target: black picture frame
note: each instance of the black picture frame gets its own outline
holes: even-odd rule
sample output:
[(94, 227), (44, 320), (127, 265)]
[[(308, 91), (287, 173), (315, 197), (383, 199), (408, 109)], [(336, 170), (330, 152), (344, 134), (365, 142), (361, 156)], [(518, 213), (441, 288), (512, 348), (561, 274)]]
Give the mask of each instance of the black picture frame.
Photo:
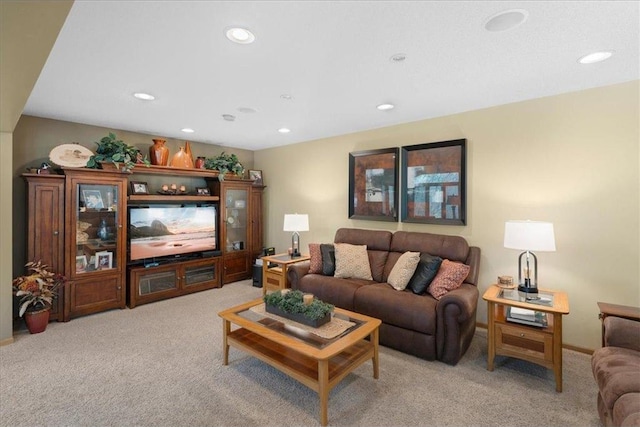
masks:
[(131, 194), (134, 195), (145, 195), (149, 194), (148, 185), (146, 182), (136, 181), (130, 181)]
[(353, 152), (349, 154), (349, 218), (353, 219), (398, 222), (398, 192), (399, 148), (390, 148)]
[(466, 139), (457, 139), (402, 147), (402, 202), (401, 222), (449, 225), (466, 225)]
[(263, 175), (262, 170), (249, 170), (249, 178), (253, 180), (254, 181), (254, 185), (263, 185)]

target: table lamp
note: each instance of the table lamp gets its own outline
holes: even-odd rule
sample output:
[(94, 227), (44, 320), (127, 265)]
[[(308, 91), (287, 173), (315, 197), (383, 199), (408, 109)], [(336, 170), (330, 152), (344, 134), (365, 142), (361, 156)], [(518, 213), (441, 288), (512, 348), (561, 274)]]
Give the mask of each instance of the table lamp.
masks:
[[(518, 291), (530, 294), (538, 292), (537, 275), (538, 271), (537, 264), (537, 258), (532, 251), (550, 251), (552, 252), (556, 250), (553, 224), (549, 222), (534, 221), (510, 220), (505, 223), (504, 242), (504, 248), (523, 250), (518, 259)], [(533, 258), (533, 276), (531, 273), (531, 267), (530, 262)], [(526, 267), (522, 267), (523, 255), (525, 257)]]
[(291, 246), (292, 250), (291, 257), (293, 258), (301, 256), (300, 247), (300, 237), (298, 232), (303, 231), (308, 231), (309, 229), (308, 214), (285, 214), (284, 218), (284, 222), (283, 231), (292, 231), (292, 244)]

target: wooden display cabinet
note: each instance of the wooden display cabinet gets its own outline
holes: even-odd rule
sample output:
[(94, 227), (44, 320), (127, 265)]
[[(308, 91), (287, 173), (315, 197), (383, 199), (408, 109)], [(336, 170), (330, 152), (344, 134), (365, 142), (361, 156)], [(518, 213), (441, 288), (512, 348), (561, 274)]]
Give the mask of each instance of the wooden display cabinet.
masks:
[(127, 299), (127, 303), (130, 308), (143, 304), (208, 289), (220, 287), (220, 257), (212, 257), (178, 262), (152, 267), (130, 267), (129, 272), (129, 285)]
[[(27, 262), (40, 260), (56, 273), (64, 273), (65, 269), (64, 258), (64, 238), (65, 234), (64, 213), (65, 177), (61, 175), (47, 174), (35, 174), (30, 173), (22, 175), (26, 182), (27, 206), (26, 214), (27, 218)], [(57, 296), (54, 300), (50, 314), (50, 320), (65, 321), (64, 312), (64, 301), (65, 289), (60, 289)]]
[(65, 297), (65, 318), (71, 318), (115, 308), (125, 308), (126, 264), (126, 206), (127, 175), (116, 171), (65, 168), (66, 231), (65, 274), (70, 280)]

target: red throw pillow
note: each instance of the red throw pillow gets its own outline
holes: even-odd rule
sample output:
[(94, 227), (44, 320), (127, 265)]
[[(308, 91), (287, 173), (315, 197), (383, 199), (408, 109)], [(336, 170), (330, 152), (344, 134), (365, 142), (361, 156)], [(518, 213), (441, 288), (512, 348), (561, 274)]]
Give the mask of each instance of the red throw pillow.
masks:
[(466, 278), (470, 270), (470, 266), (461, 263), (449, 261), (448, 259), (443, 260), (436, 276), (428, 287), (428, 291), (432, 296), (438, 300), (447, 293), (452, 290), (459, 288)]
[(316, 243), (309, 243), (310, 265), (309, 274), (322, 274), (322, 256), (320, 248), (320, 244)]

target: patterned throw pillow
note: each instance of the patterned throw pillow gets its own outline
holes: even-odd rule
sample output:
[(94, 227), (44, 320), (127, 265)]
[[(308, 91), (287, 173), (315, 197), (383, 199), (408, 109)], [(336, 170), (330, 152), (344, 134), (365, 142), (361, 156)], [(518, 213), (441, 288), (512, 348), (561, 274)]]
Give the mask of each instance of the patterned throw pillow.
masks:
[(437, 274), (443, 261), (440, 257), (431, 255), (427, 253), (422, 253), (420, 256), (420, 261), (416, 269), (407, 286), (407, 288), (411, 290), (416, 294), (421, 295), (425, 293), (428, 287)]
[(335, 250), (333, 244), (321, 244), (320, 248), (322, 256), (322, 275), (333, 276), (335, 271)]
[(322, 256), (320, 248), (320, 244), (316, 243), (309, 243), (310, 265), (309, 274), (322, 274)]
[(336, 266), (334, 276), (340, 278), (352, 278), (373, 280), (370, 267), (366, 245), (354, 245), (343, 243), (335, 243), (335, 254)]
[(450, 261), (445, 258), (442, 263), (438, 273), (429, 286), (428, 291), (432, 296), (438, 300), (443, 296), (450, 291), (460, 287), (468, 275), (470, 268), (469, 266), (464, 264)]
[(387, 281), (393, 288), (400, 291), (404, 290), (412, 277), (420, 260), (420, 252), (404, 252), (399, 258), (389, 274)]

